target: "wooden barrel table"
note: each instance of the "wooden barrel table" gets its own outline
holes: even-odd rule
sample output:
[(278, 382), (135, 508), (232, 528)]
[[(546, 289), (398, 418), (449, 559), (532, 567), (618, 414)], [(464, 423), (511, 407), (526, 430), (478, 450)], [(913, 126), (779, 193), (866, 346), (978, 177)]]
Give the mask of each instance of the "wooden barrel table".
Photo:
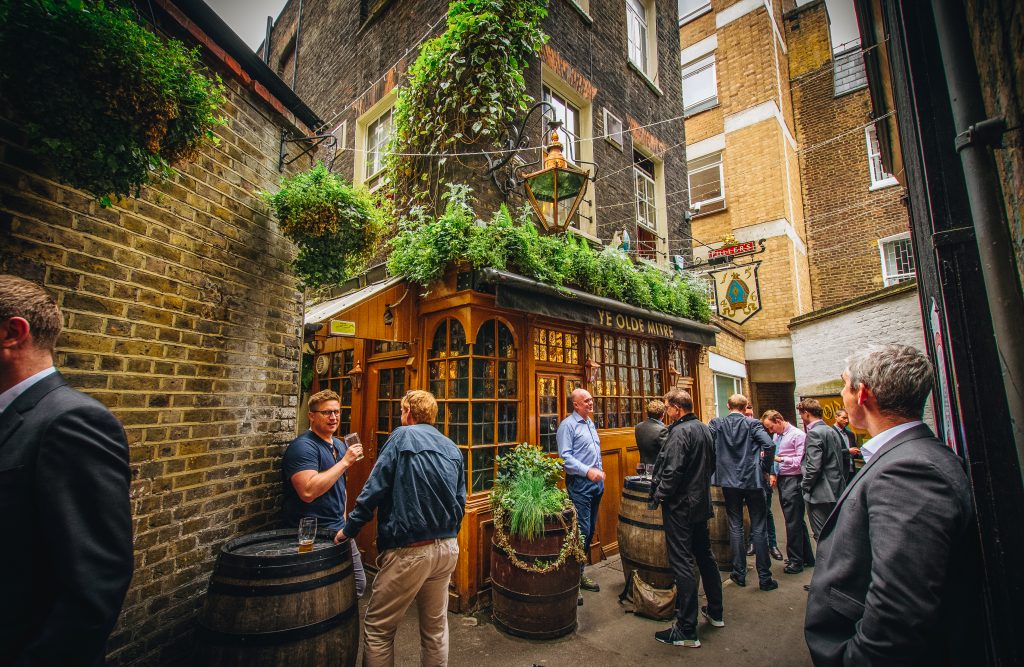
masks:
[[(713, 513), (713, 517), (709, 523), (709, 533), (713, 555), (720, 571), (732, 571), (732, 551), (730, 543), (730, 535), (729, 524), (722, 487), (718, 486), (711, 486), (711, 494)], [(744, 545), (749, 544), (750, 534), (750, 524), (749, 513), (744, 505), (743, 509)]]
[(205, 603), (198, 620), (197, 635), (201, 646), (200, 653), (203, 664), (230, 666), (312, 666), (328, 664), (352, 667), (356, 663), (359, 635), (359, 620), (350, 544), (333, 544), (334, 531), (319, 531), (312, 552), (299, 554), (295, 528), (256, 533), (230, 541), (221, 549), (209, 586)]
[(621, 562), (625, 579), (628, 585), (632, 571), (636, 571), (641, 580), (657, 588), (668, 589), (674, 584), (674, 577), (668, 559), (662, 512), (660, 508), (655, 510), (648, 509), (648, 501), (650, 494), (651, 480), (637, 476), (629, 476), (625, 478), (618, 518), (617, 537)]
[[(549, 639), (563, 636), (573, 631), (577, 624), (577, 601), (580, 579), (580, 563), (571, 558), (554, 570), (543, 574), (521, 569), (513, 563), (508, 552), (492, 539), (491, 551), (492, 607), (494, 625), (508, 634), (531, 639)], [(567, 511), (562, 516), (562, 521), (556, 516), (549, 517), (542, 535), (532, 540), (526, 540), (509, 534), (509, 544), (519, 560), (528, 564), (540, 566), (556, 561), (566, 538), (566, 526), (570, 526), (573, 515)]]

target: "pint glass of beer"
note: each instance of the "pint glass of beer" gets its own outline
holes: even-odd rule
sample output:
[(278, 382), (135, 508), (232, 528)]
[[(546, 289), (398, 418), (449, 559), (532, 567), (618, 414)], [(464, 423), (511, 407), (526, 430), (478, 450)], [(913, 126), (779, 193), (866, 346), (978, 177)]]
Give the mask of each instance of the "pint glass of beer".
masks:
[(316, 517), (304, 517), (300, 519), (298, 531), (298, 553), (307, 553), (312, 551), (317, 529), (317, 521)]
[[(344, 436), (344, 441), (347, 447), (350, 447), (354, 445), (361, 445), (361, 441), (358, 433), (353, 432), (348, 434)], [(361, 454), (357, 457), (357, 461), (361, 460), (365, 457)]]

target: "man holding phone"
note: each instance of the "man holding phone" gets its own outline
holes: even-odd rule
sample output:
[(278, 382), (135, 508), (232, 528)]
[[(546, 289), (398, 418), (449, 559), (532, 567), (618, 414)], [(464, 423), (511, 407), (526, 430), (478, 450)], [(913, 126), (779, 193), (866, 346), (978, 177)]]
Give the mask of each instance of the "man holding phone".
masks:
[[(334, 436), (340, 423), (340, 398), (332, 390), (323, 390), (311, 396), (308, 403), (310, 429), (291, 442), (285, 452), (282, 464), (284, 495), (283, 511), (286, 523), (297, 528), (302, 517), (316, 517), (319, 528), (337, 532), (346, 525), (346, 471), (363, 456), (362, 445), (357, 442), (349, 445)], [(362, 596), (366, 585), (366, 578), (359, 551), (354, 541), (351, 545), (354, 575), (357, 595)]]

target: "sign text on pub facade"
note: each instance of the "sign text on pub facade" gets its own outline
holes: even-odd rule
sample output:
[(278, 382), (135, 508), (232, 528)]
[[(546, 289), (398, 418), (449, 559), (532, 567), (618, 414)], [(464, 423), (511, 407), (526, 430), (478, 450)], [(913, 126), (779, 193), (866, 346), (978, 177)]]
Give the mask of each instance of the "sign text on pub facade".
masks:
[(649, 320), (601, 309), (597, 309), (598, 320), (600, 325), (626, 332), (672, 338), (674, 334), (672, 326), (668, 324)]

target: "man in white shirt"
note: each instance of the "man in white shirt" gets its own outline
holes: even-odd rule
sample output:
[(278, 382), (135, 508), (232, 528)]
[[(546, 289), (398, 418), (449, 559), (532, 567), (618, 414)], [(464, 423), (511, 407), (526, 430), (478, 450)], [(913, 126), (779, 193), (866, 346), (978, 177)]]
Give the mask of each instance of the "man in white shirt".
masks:
[(860, 450), (867, 462), (842, 495), (821, 530), (815, 571), (810, 587), (804, 632), (814, 665), (928, 665), (967, 664), (964, 651), (975, 651), (981, 643), (970, 634), (978, 599), (974, 512), (968, 479), (958, 456), (938, 440), (920, 418), (933, 381), (932, 365), (922, 353), (910, 346), (893, 345), (866, 348), (849, 357), (841, 395), (852, 424), (873, 436)]

